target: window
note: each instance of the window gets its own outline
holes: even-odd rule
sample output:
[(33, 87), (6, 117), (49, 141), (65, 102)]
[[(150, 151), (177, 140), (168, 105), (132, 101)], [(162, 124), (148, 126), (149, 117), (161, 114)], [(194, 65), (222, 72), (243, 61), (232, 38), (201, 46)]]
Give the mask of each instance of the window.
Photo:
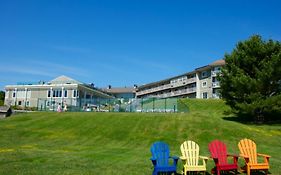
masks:
[(48, 93), (47, 97), (51, 97), (51, 90), (48, 90)]
[(18, 101), (18, 105), (22, 105), (22, 101)]
[(54, 90), (53, 93), (53, 97), (62, 97), (62, 90)]
[(207, 73), (207, 71), (203, 71), (201, 74), (201, 77), (204, 78), (208, 76)]
[(64, 97), (67, 97), (67, 90), (65, 90), (64, 93)]
[(73, 90), (73, 97), (79, 97), (79, 93), (78, 90)]
[(205, 99), (209, 98), (208, 97), (208, 93), (207, 92), (203, 92), (202, 94), (202, 98)]
[(202, 87), (207, 87), (207, 81), (203, 81), (205, 82), (202, 82)]
[(14, 91), (13, 93), (13, 97), (16, 97), (16, 92)]
[(221, 69), (221, 67), (214, 67), (213, 70), (216, 71), (220, 71)]
[(28, 105), (30, 104), (28, 100), (26, 103), (26, 106), (30, 106)]

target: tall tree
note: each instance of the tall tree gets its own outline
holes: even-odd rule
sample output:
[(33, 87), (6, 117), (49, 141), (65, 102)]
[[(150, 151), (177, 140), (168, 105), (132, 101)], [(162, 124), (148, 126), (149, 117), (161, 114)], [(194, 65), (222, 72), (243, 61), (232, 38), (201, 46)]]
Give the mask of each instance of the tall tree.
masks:
[(239, 42), (231, 54), (226, 54), (225, 57), (226, 64), (222, 71), (222, 76), (220, 77), (221, 89), (221, 93), (222, 97), (233, 110), (235, 112), (241, 114), (245, 114), (253, 119), (260, 120), (278, 118), (276, 114), (281, 113), (281, 45), (279, 41), (270, 40), (266, 41), (262, 40), (261, 36), (255, 35), (245, 41)]

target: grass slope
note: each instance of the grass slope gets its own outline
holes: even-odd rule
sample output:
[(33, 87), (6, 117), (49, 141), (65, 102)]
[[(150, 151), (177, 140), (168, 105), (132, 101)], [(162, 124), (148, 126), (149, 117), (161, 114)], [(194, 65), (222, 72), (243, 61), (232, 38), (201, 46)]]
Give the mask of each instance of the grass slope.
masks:
[[(215, 139), (223, 140), (228, 146), (229, 152), (238, 154), (237, 142), (244, 137), (250, 138), (256, 141), (259, 152), (271, 155), (271, 168), (270, 172), (273, 174), (281, 174), (281, 136), (281, 125), (247, 125), (223, 119), (224, 116), (223, 111), (227, 109), (223, 102), (219, 100), (185, 100), (181, 102), (189, 106), (190, 113), (167, 114), (157, 113), (49, 113), (32, 113), (16, 115), (0, 121), (0, 174), (115, 174), (146, 175), (152, 173), (152, 166), (149, 160), (151, 155), (149, 148), (154, 141), (161, 140), (167, 142), (170, 146), (172, 155), (180, 155), (179, 145), (185, 140), (190, 139), (196, 141), (200, 146), (201, 155), (209, 155), (207, 146), (209, 142)], [(209, 172), (214, 163), (211, 159), (208, 163)], [(179, 160), (178, 171), (179, 173), (182, 165)], [(244, 163), (241, 158), (240, 163)]]

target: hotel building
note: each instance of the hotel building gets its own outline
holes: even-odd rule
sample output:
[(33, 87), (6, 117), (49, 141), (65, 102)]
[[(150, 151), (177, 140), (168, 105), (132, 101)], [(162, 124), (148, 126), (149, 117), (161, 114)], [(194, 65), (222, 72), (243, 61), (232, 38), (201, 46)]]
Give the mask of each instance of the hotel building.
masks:
[(197, 68), (193, 71), (180, 75), (163, 80), (143, 85), (138, 87), (136, 93), (136, 98), (152, 98), (150, 97), (159, 98), (181, 97), (192, 98), (200, 98), (204, 99), (213, 98), (220, 98), (219, 92), (220, 86), (219, 82), (217, 77), (219, 76), (221, 71), (221, 67), (225, 65), (225, 60), (218, 60), (208, 65), (201, 67)]

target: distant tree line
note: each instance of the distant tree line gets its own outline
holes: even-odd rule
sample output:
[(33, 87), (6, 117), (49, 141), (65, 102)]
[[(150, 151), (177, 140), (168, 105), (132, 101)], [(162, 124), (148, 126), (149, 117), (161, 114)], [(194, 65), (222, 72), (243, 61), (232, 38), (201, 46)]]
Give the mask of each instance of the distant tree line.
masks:
[(261, 36), (255, 35), (245, 41), (238, 43), (231, 54), (226, 54), (224, 58), (226, 64), (222, 71), (222, 76), (220, 76), (221, 90), (221, 96), (238, 116), (243, 117), (248, 117), (248, 119), (262, 122), (270, 120), (281, 120), (281, 45), (279, 41), (267, 40), (268, 41), (262, 40)]

